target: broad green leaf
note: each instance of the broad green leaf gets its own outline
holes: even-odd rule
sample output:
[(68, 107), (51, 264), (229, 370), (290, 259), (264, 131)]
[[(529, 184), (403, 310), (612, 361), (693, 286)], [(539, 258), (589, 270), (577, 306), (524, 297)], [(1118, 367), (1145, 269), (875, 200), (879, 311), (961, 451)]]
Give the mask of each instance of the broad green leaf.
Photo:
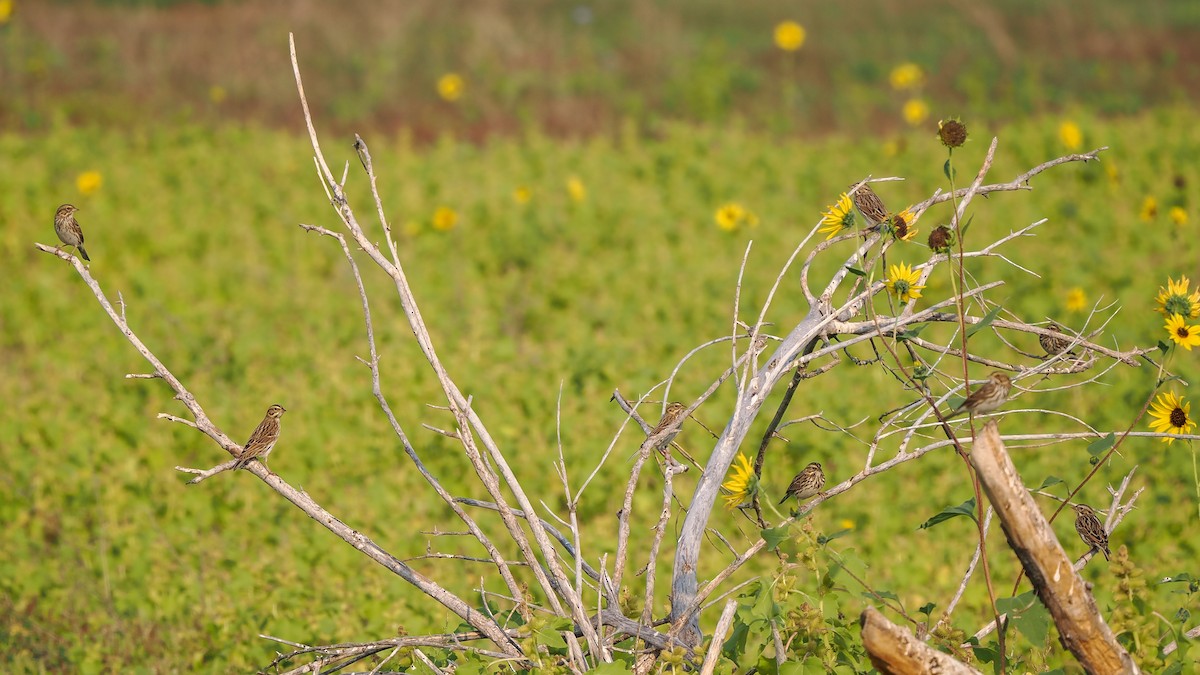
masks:
[(865, 277), (866, 275), (865, 271), (859, 269), (852, 266), (846, 266), (845, 269), (851, 273), (861, 277)]
[(978, 332), (988, 327), (997, 317), (1003, 308), (998, 305), (987, 312), (987, 314), (977, 323), (967, 328), (966, 333), (967, 337), (969, 338)]
[(599, 664), (590, 671), (596, 675), (624, 675), (632, 673), (628, 665), (623, 663), (614, 661), (610, 663), (603, 663)]
[(1043, 490), (1052, 486), (1064, 483), (1064, 481), (1052, 475), (1045, 478), (1041, 484), (1037, 487), (1031, 490), (1035, 491)]
[(1087, 449), (1090, 455), (1095, 456), (1101, 456), (1115, 445), (1115, 433), (1109, 433), (1108, 435), (1090, 444)]
[(780, 526), (782, 527), (763, 529), (760, 533), (766, 544), (767, 551), (775, 551), (779, 545), (790, 537), (789, 526)]
[(927, 529), (955, 517), (964, 516), (976, 521), (975, 510), (975, 499), (973, 497), (957, 506), (948, 507), (920, 525), (918, 529)]

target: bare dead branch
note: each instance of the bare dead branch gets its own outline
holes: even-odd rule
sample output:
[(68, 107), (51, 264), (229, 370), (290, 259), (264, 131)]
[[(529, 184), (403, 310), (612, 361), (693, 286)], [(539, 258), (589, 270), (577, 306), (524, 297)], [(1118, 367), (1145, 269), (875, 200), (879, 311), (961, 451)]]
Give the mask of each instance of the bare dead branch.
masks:
[(1016, 554), (1043, 604), (1049, 610), (1064, 644), (1076, 657), (1085, 671), (1099, 673), (1139, 673), (1139, 669), (1125, 649), (1119, 644), (1099, 613), (1087, 585), (1074, 570), (1048, 522), (1023, 486), (1000, 437), (996, 424), (993, 420), (983, 428), (970, 454), (971, 463), (977, 471), (986, 494), (994, 506), (1010, 546)]
[(929, 673), (969, 675), (981, 675), (979, 671), (966, 665), (918, 640), (907, 630), (889, 621), (873, 607), (868, 606), (860, 616), (863, 644), (873, 665), (884, 675), (923, 675)]

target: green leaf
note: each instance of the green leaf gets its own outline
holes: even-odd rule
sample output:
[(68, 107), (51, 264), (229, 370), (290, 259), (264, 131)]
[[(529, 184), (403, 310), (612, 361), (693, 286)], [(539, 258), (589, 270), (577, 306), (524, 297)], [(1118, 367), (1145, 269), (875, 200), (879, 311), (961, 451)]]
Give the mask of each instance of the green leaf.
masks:
[(632, 672), (627, 664), (615, 661), (610, 663), (605, 663), (599, 664), (590, 671), (597, 675), (624, 675)]
[(1007, 614), (1023, 611), (1031, 606), (1034, 600), (1033, 590), (1013, 597), (1003, 598), (997, 598), (996, 603), (997, 611)]
[(932, 614), (932, 611), (937, 607), (936, 603), (930, 602), (922, 606), (918, 610), (919, 612), (928, 616)]
[(951, 159), (948, 158), (944, 164), (943, 168), (943, 172), (948, 180), (953, 180), (956, 172), (952, 165)]
[(1032, 489), (1035, 491), (1041, 490), (1056, 485), (1064, 483), (1064, 481), (1052, 475), (1045, 478), (1039, 486)]
[(973, 497), (957, 506), (948, 507), (920, 525), (918, 529), (928, 529), (947, 520), (960, 516), (965, 516), (970, 518), (975, 522), (975, 499)]
[(851, 529), (843, 529), (836, 532), (826, 535), (823, 534), (818, 537), (818, 542), (821, 546), (833, 540), (849, 535), (853, 530)]
[(865, 271), (859, 269), (851, 266), (846, 266), (845, 269), (851, 273), (861, 277), (865, 277), (866, 275)]
[(787, 540), (790, 535), (788, 525), (775, 528), (770, 528), (761, 530), (760, 534), (766, 543), (766, 547), (768, 551), (775, 551), (782, 542)]
[(965, 236), (973, 220), (973, 215), (968, 218), (966, 223), (962, 226), (961, 231), (962, 236), (966, 237)]
[(547, 647), (561, 649), (565, 649), (567, 645), (561, 631), (573, 629), (573, 622), (560, 617), (556, 620), (552, 620), (544, 627), (535, 633), (536, 642)]
[(1032, 607), (1015, 615), (1010, 615), (1011, 624), (1035, 646), (1043, 646), (1047, 638), (1050, 621), (1049, 613), (1038, 601)]
[(1166, 355), (1170, 350), (1170, 345), (1168, 342), (1160, 340), (1157, 344), (1159, 351)]
[(1110, 433), (1106, 436), (1090, 444), (1087, 449), (1091, 456), (1100, 456), (1112, 448), (1115, 443), (1115, 433)]
[(924, 329), (928, 327), (928, 324), (920, 324), (912, 328), (907, 329), (896, 334), (896, 338), (900, 341), (903, 341), (917, 337)]
[(988, 327), (997, 317), (1002, 309), (998, 304), (990, 310), (978, 323), (966, 329), (966, 336), (969, 338), (978, 332)]
[(1158, 582), (1160, 584), (1181, 582), (1184, 583), (1189, 583), (1196, 580), (1196, 578), (1185, 572), (1186, 573), (1180, 573), (1174, 576), (1165, 577)]

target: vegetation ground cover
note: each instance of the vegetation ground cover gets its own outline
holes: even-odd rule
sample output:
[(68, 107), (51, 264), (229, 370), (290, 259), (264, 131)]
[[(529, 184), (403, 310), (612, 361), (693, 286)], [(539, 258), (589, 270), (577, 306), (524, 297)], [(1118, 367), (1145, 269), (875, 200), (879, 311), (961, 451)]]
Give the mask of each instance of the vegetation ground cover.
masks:
[[(218, 454), (193, 431), (153, 419), (159, 411), (178, 412), (158, 384), (121, 378), (146, 369), (68, 269), (32, 248), (32, 241), (52, 243), (51, 212), (63, 200), (77, 203), (97, 277), (125, 300), (130, 323), (189, 384), (218, 423), (249, 433), (271, 401), (290, 409), (272, 465), (353, 525), (400, 554), (419, 557), (446, 514), (407, 465), (372, 400), (365, 370), (353, 358), (365, 352), (358, 302), (339, 250), (296, 224), (334, 225), (302, 137), (259, 128), (179, 126), (118, 131), (63, 126), (35, 136), (1, 136), (0, 254), (8, 269), (1, 298), (1, 493), (0, 637), (5, 670), (250, 668), (266, 661), (274, 647), (255, 638), (261, 632), (307, 641), (348, 641), (454, 625), (410, 589), (337, 542), (245, 475), (230, 475), (187, 489), (172, 466), (207, 466)], [(533, 475), (550, 476), (560, 387), (564, 456), (581, 471), (597, 458), (622, 420), (609, 398), (614, 388), (633, 395), (659, 381), (695, 344), (728, 333), (737, 269), (748, 241), (754, 242), (744, 284), (743, 306), (758, 304), (793, 245), (846, 185), (870, 173), (905, 176), (878, 189), (890, 205), (915, 201), (943, 185), (942, 150), (929, 131), (909, 132), (895, 148), (859, 136), (787, 141), (739, 127), (668, 125), (652, 140), (632, 125), (619, 135), (565, 143), (535, 133), (480, 145), (446, 141), (418, 150), (406, 135), (368, 137), (409, 275), (445, 359), (499, 438)], [(1009, 251), (1041, 277), (1018, 273), (998, 261), (980, 261), (973, 271), (1008, 281), (999, 298), (1012, 310), (1078, 328), (1084, 314), (1067, 306), (1073, 300), (1123, 305), (1113, 333), (1126, 345), (1160, 340), (1161, 318), (1149, 310), (1167, 271), (1200, 277), (1195, 231), (1197, 116), (1188, 109), (1163, 109), (1124, 119), (1071, 118), (1086, 147), (1112, 146), (1100, 164), (1064, 167), (1040, 177), (1028, 194), (1000, 194), (977, 206), (971, 228), (997, 234), (1049, 217), (1050, 221)], [(924, 519), (971, 496), (960, 462), (946, 452), (907, 466), (825, 505), (811, 520), (818, 532), (849, 531), (832, 545), (867, 562), (871, 587), (896, 593), (909, 607), (946, 602), (973, 549), (973, 528), (964, 521), (917, 532)], [(1196, 570), (1195, 505), (1187, 445), (1136, 440), (1088, 491), (1092, 501), (1136, 463), (1148, 494), (1114, 537), (1147, 581)], [(384, 353), (384, 377), (403, 396), (392, 401), (406, 425), (450, 425), (448, 417), (424, 406), (438, 394), (382, 285), (372, 281)], [(852, 423), (908, 400), (893, 381), (845, 368), (800, 390), (792, 410)], [(960, 168), (976, 165), (993, 133), (1002, 139), (993, 177), (1001, 180), (1066, 150), (1059, 116), (1000, 126), (972, 126), (973, 141), (955, 157)], [(862, 450), (852, 439), (806, 427), (793, 427), (768, 460), (767, 489), (778, 495), (806, 461), (822, 460), (831, 479), (857, 470)], [(1098, 428), (1123, 428), (1154, 385), (1151, 369), (1115, 371), (1102, 388), (1042, 397), (1039, 404), (1076, 413)], [(1015, 450), (1019, 464), (1035, 484), (1050, 475), (1076, 480), (1089, 469), (1086, 444)], [(588, 502), (580, 517), (597, 537), (611, 531), (630, 453), (641, 438), (628, 438), (598, 480), (607, 501)], [(451, 491), (474, 492), (452, 441), (417, 430), (417, 446)], [(689, 362), (675, 385), (680, 399), (695, 395), (729, 358), (720, 348)], [(1103, 609), (1126, 603), (1103, 564), (1087, 569)], [(975, 585), (954, 624), (969, 632), (987, 620), (983, 591)], [(441, 575), (453, 568), (463, 594), (479, 582), (462, 563), (414, 560), (420, 570)], [(756, 216), (732, 232), (718, 226), (714, 213), (734, 201)], [(785, 291), (770, 318), (786, 326), (806, 309)], [(730, 402), (719, 393), (698, 416), (719, 425)], [(1001, 552), (992, 567), (1002, 587), (1015, 576), (1015, 561)], [(701, 457), (710, 438), (690, 425), (680, 441)], [(719, 525), (751, 541), (758, 531), (729, 513)], [(1151, 584), (1152, 600), (1174, 608), (1176, 588)], [(360, 213), (371, 213), (363, 180), (351, 173)], [(1195, 357), (1182, 351), (1176, 372), (1195, 379)], [(778, 563), (765, 554), (748, 572), (767, 573)], [(725, 558), (714, 548), (703, 559), (713, 573)], [(916, 245), (901, 255), (913, 264), (926, 254)], [(1065, 542), (1078, 543), (1065, 519), (1058, 526)], [(920, 225), (929, 228), (947, 217), (935, 210)], [(347, 142), (340, 159), (357, 163)]]

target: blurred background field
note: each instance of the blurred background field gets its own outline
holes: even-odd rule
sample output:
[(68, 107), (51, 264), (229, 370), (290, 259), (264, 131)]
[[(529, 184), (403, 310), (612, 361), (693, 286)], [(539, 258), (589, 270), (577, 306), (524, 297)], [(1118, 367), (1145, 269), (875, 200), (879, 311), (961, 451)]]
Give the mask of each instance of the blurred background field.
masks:
[[(389, 550), (406, 557), (462, 544), (422, 534), (450, 521), (406, 462), (371, 396), (360, 308), (340, 248), (297, 224), (337, 226), (314, 172), (287, 61), (286, 32), (295, 31), (307, 89), (330, 161), (351, 163), (348, 187), (362, 221), (375, 213), (350, 143), (356, 131), (369, 142), (404, 263), (444, 361), (531, 482), (550, 498), (560, 388), (563, 453), (581, 481), (621, 424), (612, 389), (635, 396), (660, 381), (693, 346), (728, 333), (739, 263), (753, 240), (741, 306), (761, 304), (779, 267), (842, 189), (868, 174), (906, 177), (877, 189), (895, 207), (946, 187), (935, 122), (955, 114), (968, 122), (973, 140), (953, 157), (962, 175), (973, 175), (992, 135), (1001, 137), (993, 182), (1063, 153), (1109, 145), (1101, 163), (1062, 166), (1037, 178), (1033, 190), (976, 202), (971, 237), (990, 238), (1045, 217), (1049, 222), (1004, 250), (1040, 278), (988, 259), (969, 266), (977, 278), (1008, 281), (992, 298), (1023, 317), (1079, 328), (1092, 304), (1123, 306), (1111, 333), (1122, 347), (1161, 340), (1161, 317), (1149, 310), (1167, 276), (1200, 278), (1196, 89), (1200, 11), (1194, 3), (1095, 2), (1086, 13), (1058, 3), (863, 2), (791, 7), (766, 2), (560, 3), (315, 3), (0, 3), (0, 256), (5, 269), (0, 306), (0, 669), (7, 671), (246, 671), (269, 662), (274, 649), (258, 632), (317, 644), (455, 627), (437, 607), (331, 537), (244, 473), (186, 488), (172, 466), (209, 466), (222, 458), (198, 433), (153, 418), (183, 412), (160, 383), (122, 379), (147, 369), (70, 269), (31, 245), (55, 242), (51, 216), (58, 203), (76, 203), (95, 274), (113, 299), (122, 294), (131, 325), (235, 439), (248, 435), (272, 401), (289, 408), (272, 468)], [(947, 602), (973, 550), (973, 527), (963, 519), (917, 532), (926, 518), (971, 496), (960, 460), (938, 452), (823, 505), (812, 523), (870, 564), (869, 582), (914, 606)], [(1084, 493), (1094, 503), (1136, 463), (1141, 505), (1114, 535), (1148, 581), (1199, 569), (1190, 447), (1134, 440)], [(387, 388), (422, 457), (454, 493), (482, 497), (454, 443), (419, 426), (450, 427), (433, 380), (386, 285), (367, 266)], [(909, 394), (875, 370), (844, 367), (801, 388), (791, 415), (818, 412), (849, 425), (909, 401)], [(1113, 371), (1100, 388), (1030, 397), (1030, 405), (1073, 412), (1102, 430), (1126, 427), (1155, 384), (1146, 367)], [(846, 436), (798, 426), (769, 455), (765, 488), (776, 497), (805, 462), (821, 460), (833, 481), (860, 469), (864, 448)], [(610, 536), (638, 434), (624, 436), (580, 512), (594, 544)], [(1074, 483), (1089, 470), (1087, 443), (1015, 451), (1030, 484), (1053, 474)], [(673, 396), (694, 397), (729, 361), (723, 346), (701, 354), (682, 369)], [(484, 572), (457, 562), (413, 560), (415, 567), (467, 595)], [(986, 621), (984, 588), (974, 583), (954, 624), (970, 633)], [(1103, 609), (1124, 602), (1103, 563), (1086, 569)], [(768, 319), (787, 328), (807, 311), (800, 294), (783, 292)], [(744, 548), (758, 535), (743, 519), (722, 512), (713, 522)], [(1016, 564), (993, 532), (993, 570), (1006, 593)], [(1151, 584), (1149, 602), (1169, 617), (1184, 601), (1174, 587)], [(727, 385), (696, 416), (719, 428), (733, 400)], [(786, 19), (805, 28), (798, 50), (780, 49), (773, 32)], [(714, 213), (733, 202), (756, 216), (733, 229), (719, 227)], [(679, 440), (702, 458), (712, 439), (690, 424)], [(1004, 428), (1057, 429), (1052, 417), (1012, 416)], [(1173, 369), (1189, 382), (1200, 376), (1195, 353), (1180, 352)], [(924, 216), (918, 241), (949, 216), (944, 206)], [(702, 579), (724, 565), (725, 552), (706, 549)], [(1067, 518), (1057, 524), (1069, 551), (1083, 552)], [(928, 253), (917, 243), (892, 254), (914, 265)], [(948, 292), (944, 273), (925, 292), (932, 298)], [(650, 488), (640, 509), (657, 513), (658, 495)], [(766, 573), (778, 562), (765, 555), (749, 573)]]

